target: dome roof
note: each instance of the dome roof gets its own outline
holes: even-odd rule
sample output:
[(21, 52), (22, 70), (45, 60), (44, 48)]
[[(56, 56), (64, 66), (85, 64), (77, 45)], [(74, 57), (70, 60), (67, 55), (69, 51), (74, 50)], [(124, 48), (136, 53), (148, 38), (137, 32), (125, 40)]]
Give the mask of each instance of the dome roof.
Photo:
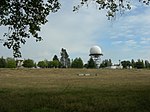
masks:
[(90, 55), (102, 55), (102, 52), (100, 47), (98, 46), (95, 46), (91, 47), (90, 51)]

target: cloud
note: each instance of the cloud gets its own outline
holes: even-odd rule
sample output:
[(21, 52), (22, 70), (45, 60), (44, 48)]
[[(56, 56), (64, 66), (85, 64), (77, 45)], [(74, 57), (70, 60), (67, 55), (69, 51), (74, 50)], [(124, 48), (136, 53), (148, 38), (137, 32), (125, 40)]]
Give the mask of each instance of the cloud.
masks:
[(149, 38), (147, 37), (148, 38), (145, 37), (143, 38), (141, 38), (141, 42), (139, 43), (144, 44), (149, 44), (150, 46), (150, 36)]
[(124, 42), (122, 41), (115, 41), (111, 43), (114, 45), (122, 44)]
[(134, 40), (128, 40), (124, 43), (128, 46), (132, 46), (133, 47), (137, 46), (137, 42)]
[[(95, 9), (90, 7), (88, 8), (83, 8), (77, 13), (71, 13), (73, 12), (68, 13), (68, 11), (64, 11), (64, 13), (60, 16), (59, 14), (59, 18), (53, 17), (49, 17), (53, 22), (49, 22), (48, 25), (44, 29), (45, 32), (41, 33), (46, 37), (46, 40), (52, 41), (50, 45), (49, 45), (47, 41), (47, 46), (51, 46), (52, 49), (50, 49), (51, 53), (57, 50), (57, 52), (60, 51), (60, 47), (65, 47), (73, 58), (77, 56), (77, 57), (80, 56), (86, 60), (88, 59), (88, 55), (90, 47), (95, 44), (97, 44), (103, 48), (104, 52), (104, 58), (112, 58), (113, 60), (132, 58), (136, 58), (141, 57), (145, 58), (149, 56), (148, 55), (144, 55), (140, 52), (148, 52), (148, 49), (147, 49), (143, 47), (148, 47), (150, 31), (149, 32), (150, 26), (150, 20), (149, 22), (150, 14), (150, 9), (146, 8), (142, 9), (137, 5), (133, 6), (134, 7), (132, 11), (128, 12), (124, 15), (120, 17), (111, 26), (111, 22), (107, 21), (107, 17), (105, 17), (106, 13), (105, 11), (100, 12)], [(52, 36), (48, 40), (47, 35)], [(59, 44), (55, 45), (55, 42)], [(54, 26), (55, 27), (50, 27), (50, 26)]]
[[(104, 12), (103, 11), (101, 15), (99, 12), (95, 13), (94, 12), (98, 10), (89, 7), (86, 9), (82, 9), (77, 13), (73, 13), (72, 11), (68, 11), (65, 9), (61, 9), (63, 10), (59, 13), (53, 14), (48, 17), (49, 22), (44, 26), (42, 28), (41, 34), (43, 38), (43, 41), (37, 44), (31, 44), (34, 42), (32, 41), (28, 42), (28, 45), (24, 46), (23, 48), (23, 52), (25, 52), (24, 57), (31, 57), (31, 54), (33, 58), (45, 58), (50, 59), (55, 54), (59, 56), (60, 56), (60, 52), (61, 48), (66, 48), (70, 56), (70, 58), (80, 57), (84, 59), (86, 62), (89, 57), (89, 49), (94, 45), (99, 43), (95, 41), (97, 40), (96, 39), (101, 37), (96, 37), (97, 34), (94, 33), (97, 31), (101, 31), (107, 24), (107, 20), (105, 16), (100, 16), (104, 14)], [(27, 52), (32, 52), (28, 54), (26, 53), (30, 45), (33, 47)], [(38, 51), (33, 50), (37, 47)], [(33, 57), (33, 56), (33, 51), (35, 55), (35, 57)]]

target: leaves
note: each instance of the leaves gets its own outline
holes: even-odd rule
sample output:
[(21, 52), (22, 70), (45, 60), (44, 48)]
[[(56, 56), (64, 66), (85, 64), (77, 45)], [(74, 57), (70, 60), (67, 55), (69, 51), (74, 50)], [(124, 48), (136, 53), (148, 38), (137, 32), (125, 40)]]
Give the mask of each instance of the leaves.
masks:
[(46, 2), (43, 1), (45, 0), (3, 0), (0, 5), (0, 25), (8, 26), (8, 33), (5, 33), (4, 36), (5, 37), (7, 38), (6, 42), (4, 42), (4, 46), (7, 46), (8, 48), (13, 50), (13, 53), (14, 57), (21, 57), (21, 51), (20, 53), (21, 44), (25, 44), (26, 42), (26, 38), (34, 37), (36, 40), (37, 41), (41, 41), (42, 39), (43, 38), (39, 36), (38, 33), (40, 31), (41, 25), (49, 21), (45, 18), (50, 14), (48, 13), (53, 13), (57, 12), (60, 8), (60, 2), (59, 4), (58, 0), (49, 0)]
[[(107, 12), (106, 16), (108, 17), (108, 20), (110, 20), (115, 17), (117, 12), (120, 12), (118, 13), (122, 14), (125, 12), (123, 11), (130, 10), (131, 10), (131, 7), (130, 0), (81, 0), (80, 4), (76, 6), (73, 7), (73, 11), (77, 11), (83, 6), (86, 4), (95, 3), (99, 10), (106, 10)], [(149, 5), (150, 0), (139, 0), (139, 2), (141, 2), (147, 5)]]

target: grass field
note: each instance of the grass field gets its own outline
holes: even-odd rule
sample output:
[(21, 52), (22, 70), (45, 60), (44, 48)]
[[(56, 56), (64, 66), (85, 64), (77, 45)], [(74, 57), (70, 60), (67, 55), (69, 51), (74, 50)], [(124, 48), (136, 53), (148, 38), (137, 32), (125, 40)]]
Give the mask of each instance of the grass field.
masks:
[[(0, 112), (150, 112), (150, 70), (119, 70), (97, 69), (0, 69)], [(90, 76), (78, 76), (79, 73), (87, 73), (92, 75)]]

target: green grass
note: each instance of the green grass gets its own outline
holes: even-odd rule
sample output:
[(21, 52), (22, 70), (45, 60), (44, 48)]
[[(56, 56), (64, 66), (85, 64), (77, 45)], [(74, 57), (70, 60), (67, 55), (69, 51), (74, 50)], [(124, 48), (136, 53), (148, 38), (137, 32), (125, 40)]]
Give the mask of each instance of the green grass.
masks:
[[(40, 69), (36, 70), (30, 69), (18, 69), (20, 70), (12, 69), (0, 69), (0, 112), (150, 112), (150, 70), (107, 70), (75, 69)], [(78, 73), (89, 73), (93, 76), (77, 76)], [(97, 77), (93, 75), (97, 73)]]

